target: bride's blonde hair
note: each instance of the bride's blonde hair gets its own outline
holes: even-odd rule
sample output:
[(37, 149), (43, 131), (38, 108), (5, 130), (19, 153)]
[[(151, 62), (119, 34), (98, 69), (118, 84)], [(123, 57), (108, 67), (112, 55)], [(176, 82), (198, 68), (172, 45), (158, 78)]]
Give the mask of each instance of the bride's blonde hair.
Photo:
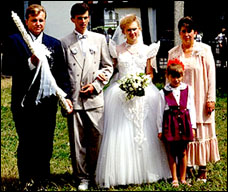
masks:
[(120, 27), (123, 33), (124, 31), (124, 30), (126, 27), (128, 25), (135, 21), (137, 23), (140, 30), (142, 29), (141, 26), (141, 24), (139, 18), (134, 14), (129, 14), (127, 15), (120, 20)]

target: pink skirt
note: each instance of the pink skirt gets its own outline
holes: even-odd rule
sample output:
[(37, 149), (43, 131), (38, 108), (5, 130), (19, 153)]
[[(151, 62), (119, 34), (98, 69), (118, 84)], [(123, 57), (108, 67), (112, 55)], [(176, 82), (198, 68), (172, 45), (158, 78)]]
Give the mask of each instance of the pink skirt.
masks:
[(218, 147), (218, 143), (215, 131), (215, 123), (206, 124), (202, 123), (197, 123), (197, 135), (194, 141), (189, 143), (188, 146), (188, 166), (192, 166), (196, 165), (201, 166), (205, 166), (209, 162), (215, 162), (221, 159), (220, 158)]

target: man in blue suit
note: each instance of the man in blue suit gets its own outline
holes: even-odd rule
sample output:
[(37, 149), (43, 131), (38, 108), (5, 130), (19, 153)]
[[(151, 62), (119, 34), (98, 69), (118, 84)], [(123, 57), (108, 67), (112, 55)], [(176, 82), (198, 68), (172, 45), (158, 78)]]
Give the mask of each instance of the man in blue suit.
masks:
[[(12, 74), (12, 97), (11, 108), (19, 140), (17, 152), (19, 176), (20, 180), (25, 184), (29, 182), (42, 181), (48, 178), (50, 174), (50, 161), (52, 154), (54, 131), (56, 124), (57, 103), (59, 99), (54, 95), (40, 99), (40, 101), (37, 105), (35, 102), (40, 86), (41, 72), (39, 71), (38, 76), (30, 88), (30, 86), (35, 74), (37, 66), (39, 65), (39, 60), (36, 56), (32, 54), (30, 50), (20, 34), (15, 34), (10, 36), (6, 44), (6, 51), (3, 57), (3, 62), (10, 67)], [(45, 45), (51, 53), (51, 57), (47, 59), (52, 74), (60, 88), (67, 90), (69, 77), (68, 76), (67, 67), (64, 62), (63, 52), (60, 41), (43, 33), (46, 19), (46, 11), (42, 6), (35, 4), (28, 6), (26, 13), (26, 24), (29, 34), (32, 38), (32, 40)]]

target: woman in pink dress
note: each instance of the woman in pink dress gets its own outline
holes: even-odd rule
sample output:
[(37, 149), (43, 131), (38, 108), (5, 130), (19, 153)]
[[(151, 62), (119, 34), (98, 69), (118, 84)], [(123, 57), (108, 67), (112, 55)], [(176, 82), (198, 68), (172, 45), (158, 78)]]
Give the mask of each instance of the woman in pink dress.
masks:
[(195, 141), (189, 143), (188, 148), (188, 164), (189, 170), (193, 170), (194, 164), (199, 166), (198, 176), (198, 180), (205, 182), (207, 177), (206, 173), (206, 166), (208, 162), (215, 162), (221, 159), (220, 158), (218, 148), (218, 143), (215, 130), (215, 103), (216, 99), (215, 76), (215, 64), (211, 49), (211, 47), (203, 43), (194, 41), (194, 38), (197, 32), (193, 21), (189, 16), (181, 18), (178, 25), (179, 34), (183, 44), (177, 46), (173, 48), (169, 51), (169, 59), (177, 58), (183, 62), (185, 66), (185, 72), (183, 82), (191, 86), (194, 90), (194, 95), (196, 111), (196, 117), (197, 129), (196, 134)]

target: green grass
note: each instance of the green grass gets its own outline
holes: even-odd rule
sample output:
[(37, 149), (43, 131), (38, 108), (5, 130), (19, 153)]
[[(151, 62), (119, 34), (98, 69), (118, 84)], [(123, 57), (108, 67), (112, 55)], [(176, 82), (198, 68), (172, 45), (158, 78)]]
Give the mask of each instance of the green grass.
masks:
[[(219, 143), (219, 149), (221, 160), (216, 163), (208, 163), (208, 182), (205, 184), (197, 182), (193, 179), (192, 187), (181, 186), (178, 188), (173, 188), (169, 182), (161, 181), (152, 184), (132, 185), (124, 187), (117, 187), (108, 190), (113, 191), (185, 191), (227, 191), (227, 93), (221, 93), (221, 89), (217, 94), (216, 113), (216, 131)], [(11, 95), (11, 79), (6, 78), (1, 80), (1, 191), (18, 191), (20, 188), (18, 177), (16, 153), (18, 142), (18, 138), (10, 109)], [(62, 117), (60, 110), (58, 110), (57, 117), (57, 125), (55, 130), (53, 154), (51, 161), (51, 170), (52, 176), (47, 186), (47, 191), (75, 191), (77, 190), (74, 178), (72, 175), (72, 171), (69, 142), (66, 118)], [(155, 84), (160, 88), (163, 84)], [(90, 190), (96, 191), (97, 189), (90, 188)]]

